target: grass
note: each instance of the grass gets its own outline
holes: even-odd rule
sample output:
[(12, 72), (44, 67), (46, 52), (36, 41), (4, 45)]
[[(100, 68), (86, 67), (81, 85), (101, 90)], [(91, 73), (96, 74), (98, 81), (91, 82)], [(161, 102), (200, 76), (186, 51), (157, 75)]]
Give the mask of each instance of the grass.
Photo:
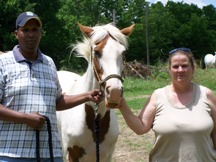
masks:
[(216, 69), (209, 69), (205, 70), (201, 69), (197, 69), (194, 76), (194, 82), (196, 82), (211, 89), (216, 93)]
[[(164, 86), (170, 83), (170, 77), (167, 71), (165, 70), (157, 70), (160, 69), (165, 69), (165, 67), (156, 67), (158, 68), (153, 70), (152, 76), (145, 80), (140, 78), (125, 77), (124, 88), (124, 95), (126, 98), (144, 95), (149, 95), (156, 89)], [(211, 89), (216, 93), (216, 69), (206, 69), (208, 70), (197, 68), (194, 75), (193, 81), (197, 83), (207, 87)], [(137, 100), (137, 102), (140, 102), (140, 100)]]
[[(134, 110), (141, 110), (144, 105), (146, 101), (148, 96), (151, 95), (154, 90), (158, 88), (163, 87), (170, 83), (170, 77), (167, 70), (166, 69), (165, 65), (160, 65), (153, 69), (152, 75), (149, 78), (145, 80), (141, 78), (126, 77), (125, 79), (124, 86), (124, 96), (126, 99), (129, 106)], [(200, 84), (209, 88), (216, 94), (216, 69), (206, 69), (208, 70), (197, 68), (194, 75), (193, 82)], [(116, 113), (119, 114), (119, 112)]]
[(153, 69), (151, 75), (146, 79), (145, 80), (140, 78), (126, 77), (125, 79), (124, 88), (124, 92), (126, 97), (136, 96), (143, 95), (149, 95), (156, 89), (160, 87), (162, 87), (168, 84), (170, 81), (169, 75), (167, 71), (166, 65), (161, 63), (156, 66), (151, 68)]
[(144, 95), (148, 95), (152, 93), (154, 89), (156, 89), (163, 86), (167, 84), (167, 82), (161, 82), (156, 80), (152, 80), (148, 79), (146, 80), (135, 78), (133, 78), (129, 77), (131, 78), (127, 78), (125, 79), (124, 90), (125, 96), (133, 96)]

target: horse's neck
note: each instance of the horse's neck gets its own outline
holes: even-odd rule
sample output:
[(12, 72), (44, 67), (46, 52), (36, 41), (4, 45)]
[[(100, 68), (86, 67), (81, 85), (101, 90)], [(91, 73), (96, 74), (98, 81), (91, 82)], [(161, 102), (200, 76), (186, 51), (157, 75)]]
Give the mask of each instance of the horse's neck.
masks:
[[(84, 78), (82, 78), (83, 80), (83, 86), (84, 84), (86, 89), (84, 90), (88, 91), (96, 89), (100, 89), (98, 82), (96, 78), (92, 69), (92, 67), (88, 67), (88, 68), (86, 72), (82, 77)], [(109, 109), (106, 108), (105, 103), (103, 100), (98, 106), (99, 106), (99, 108), (98, 113), (101, 114), (102, 118), (105, 114)], [(94, 102), (92, 105), (92, 103), (89, 105), (95, 106)]]
[(92, 67), (89, 66), (86, 72), (82, 77), (83, 77), (83, 82), (85, 85), (87, 91), (97, 89), (99, 89), (99, 85), (97, 79), (95, 77)]
[(75, 82), (73, 86), (71, 91), (72, 93), (73, 94), (82, 93), (96, 89), (99, 89), (99, 86), (96, 79), (95, 78), (93, 73), (91, 69), (89, 67), (86, 72)]

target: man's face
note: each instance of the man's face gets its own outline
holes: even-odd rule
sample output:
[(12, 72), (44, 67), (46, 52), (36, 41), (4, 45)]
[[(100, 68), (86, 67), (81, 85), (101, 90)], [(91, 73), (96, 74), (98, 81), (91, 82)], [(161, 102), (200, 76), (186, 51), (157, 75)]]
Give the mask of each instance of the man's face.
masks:
[(15, 32), (15, 36), (18, 40), (19, 44), (19, 49), (20, 47), (21, 52), (28, 53), (36, 52), (37, 49), (39, 45), (42, 33), (39, 25), (38, 21), (34, 19), (30, 19), (23, 27), (19, 27)]

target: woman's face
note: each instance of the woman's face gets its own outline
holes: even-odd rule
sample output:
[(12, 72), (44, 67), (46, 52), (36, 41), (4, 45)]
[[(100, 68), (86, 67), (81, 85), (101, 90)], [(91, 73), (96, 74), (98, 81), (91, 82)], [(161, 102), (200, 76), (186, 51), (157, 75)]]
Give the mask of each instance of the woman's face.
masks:
[(180, 52), (176, 52), (172, 57), (171, 60), (170, 69), (169, 67), (170, 74), (172, 78), (173, 82), (191, 82), (192, 76), (193, 78), (194, 71), (194, 67), (192, 67), (192, 66), (187, 55), (184, 54), (179, 51)]

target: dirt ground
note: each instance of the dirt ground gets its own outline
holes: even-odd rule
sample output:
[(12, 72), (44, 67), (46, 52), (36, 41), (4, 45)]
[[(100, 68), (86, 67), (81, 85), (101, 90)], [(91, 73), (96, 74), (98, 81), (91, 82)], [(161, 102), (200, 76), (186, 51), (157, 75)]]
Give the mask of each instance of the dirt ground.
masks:
[(133, 131), (129, 129), (124, 120), (122, 116), (123, 115), (118, 115), (118, 117), (120, 133), (116, 146), (114, 153), (112, 162), (148, 162), (148, 155), (151, 149), (153, 143), (154, 137), (154, 135), (152, 131), (151, 131), (144, 135), (136, 135)]

